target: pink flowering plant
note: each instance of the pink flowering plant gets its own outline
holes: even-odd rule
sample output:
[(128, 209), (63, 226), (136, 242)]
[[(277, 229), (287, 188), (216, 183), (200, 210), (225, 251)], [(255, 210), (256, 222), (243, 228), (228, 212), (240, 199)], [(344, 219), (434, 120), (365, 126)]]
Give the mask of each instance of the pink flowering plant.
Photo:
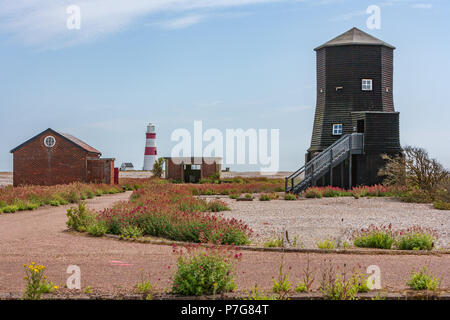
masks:
[(141, 230), (143, 235), (155, 236), (173, 240), (200, 243), (232, 244), (239, 245), (247, 244), (252, 233), (251, 229), (240, 220), (232, 219), (226, 219), (214, 213), (218, 211), (227, 210), (225, 203), (218, 201), (207, 202), (206, 200), (195, 198), (189, 189), (183, 185), (173, 184), (167, 184), (149, 183), (144, 187), (134, 192), (129, 202), (122, 202), (117, 204), (112, 208), (106, 209), (96, 214), (97, 219), (105, 222), (108, 228), (108, 233), (121, 235), (124, 228), (132, 226), (137, 227)]
[(352, 196), (356, 198), (363, 197), (378, 197), (399, 196), (403, 190), (393, 187), (389, 187), (381, 185), (374, 185), (372, 186), (363, 186), (355, 187), (350, 190), (343, 189), (343, 188), (327, 186), (323, 187), (311, 187), (304, 191), (303, 195), (308, 198), (336, 197), (341, 197)]

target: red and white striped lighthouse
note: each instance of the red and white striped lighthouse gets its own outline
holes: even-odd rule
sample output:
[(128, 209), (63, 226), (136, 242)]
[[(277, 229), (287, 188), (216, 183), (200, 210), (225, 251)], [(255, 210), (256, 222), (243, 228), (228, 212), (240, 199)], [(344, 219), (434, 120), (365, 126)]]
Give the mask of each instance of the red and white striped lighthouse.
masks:
[(155, 125), (151, 123), (147, 126), (145, 151), (144, 162), (143, 170), (148, 170), (146, 171), (152, 170), (157, 157), (156, 140), (156, 136)]

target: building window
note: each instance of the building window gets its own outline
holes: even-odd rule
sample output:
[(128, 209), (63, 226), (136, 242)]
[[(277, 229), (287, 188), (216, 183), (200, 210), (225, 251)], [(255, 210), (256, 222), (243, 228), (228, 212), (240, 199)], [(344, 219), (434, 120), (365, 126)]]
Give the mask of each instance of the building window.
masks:
[(332, 134), (335, 135), (342, 135), (343, 128), (343, 124), (333, 124)]
[(201, 165), (199, 164), (194, 164), (192, 165), (191, 166), (191, 170), (200, 170), (201, 169)]
[(54, 147), (56, 143), (56, 139), (52, 136), (49, 136), (45, 137), (44, 141), (44, 145), (49, 148), (50, 148)]
[(362, 79), (362, 90), (365, 91), (372, 91), (372, 79)]

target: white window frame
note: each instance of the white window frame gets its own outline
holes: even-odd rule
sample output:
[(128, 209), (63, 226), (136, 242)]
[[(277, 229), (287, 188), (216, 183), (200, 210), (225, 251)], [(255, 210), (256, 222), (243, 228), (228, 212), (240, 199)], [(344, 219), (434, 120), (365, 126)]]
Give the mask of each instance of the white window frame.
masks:
[(373, 79), (362, 79), (362, 91), (372, 91), (373, 89)]
[(191, 170), (201, 170), (201, 165), (199, 164), (192, 164), (191, 166)]
[(333, 124), (332, 127), (332, 135), (342, 135), (343, 133), (343, 124), (341, 123), (339, 124)]
[[(56, 141), (55, 137), (54, 137), (50, 135), (44, 138), (44, 145), (48, 148), (53, 148), (55, 146), (56, 142)], [(49, 142), (51, 143), (48, 143)]]

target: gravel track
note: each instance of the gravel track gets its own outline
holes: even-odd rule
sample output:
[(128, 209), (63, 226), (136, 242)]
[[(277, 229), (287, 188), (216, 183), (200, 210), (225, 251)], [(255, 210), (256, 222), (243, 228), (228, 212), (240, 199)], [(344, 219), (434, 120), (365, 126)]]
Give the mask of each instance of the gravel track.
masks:
[[(78, 265), (81, 269), (81, 285), (83, 290), (89, 286), (96, 292), (111, 294), (115, 293), (132, 292), (135, 285), (145, 276), (160, 292), (171, 288), (171, 280), (175, 267), (176, 259), (170, 246), (135, 243), (102, 238), (95, 238), (72, 233), (66, 231), (66, 218), (65, 213), (67, 206), (62, 207), (44, 207), (31, 212), (20, 212), (0, 215), (0, 294), (8, 293), (21, 294), (24, 289), (24, 275), (23, 264), (34, 261), (47, 267), (46, 272), (48, 279), (63, 287), (69, 275), (65, 272), (69, 265)], [(316, 287), (320, 277), (320, 269), (330, 263), (341, 271), (345, 264), (347, 271), (360, 267), (363, 272), (369, 265), (376, 264), (381, 268), (383, 289), (402, 290), (406, 288), (405, 283), (412, 269), (417, 269), (426, 264), (434, 274), (442, 279), (441, 288), (450, 288), (450, 255), (430, 256), (409, 255), (405, 256), (377, 255), (318, 254), (265, 252), (244, 251), (242, 260), (238, 263), (236, 277), (237, 290), (242, 292), (252, 288), (255, 284), (268, 291), (272, 286), (272, 278), (277, 276), (282, 256), (284, 256), (285, 270), (289, 272), (291, 282), (295, 283), (302, 278), (304, 269), (308, 260), (312, 269), (316, 271)], [(247, 207), (254, 215), (255, 206), (263, 206), (280, 210), (286, 205), (292, 207), (307, 205), (308, 201), (285, 202), (275, 201), (260, 203), (255, 201), (250, 203), (231, 203), (235, 210), (227, 215), (236, 214), (236, 206)], [(108, 195), (88, 200), (88, 208), (100, 209), (112, 206), (117, 201), (127, 200), (131, 193)], [(342, 201), (342, 199), (322, 199), (308, 205), (313, 206), (329, 201)], [(271, 221), (274, 225), (278, 223), (275, 216)]]
[(415, 204), (405, 203), (392, 198), (364, 198), (356, 199), (349, 197), (310, 199), (302, 199), (294, 201), (279, 200), (265, 201), (259, 201), (257, 197), (252, 201), (238, 201), (225, 197), (220, 197), (233, 210), (221, 213), (224, 217), (242, 220), (250, 226), (255, 232), (254, 241), (261, 243), (280, 234), (287, 229), (291, 241), (296, 235), (305, 248), (317, 248), (316, 242), (327, 238), (342, 242), (348, 240), (352, 230), (358, 230), (371, 224), (379, 225), (392, 223), (393, 229), (402, 229), (418, 225), (436, 230), (439, 237), (436, 244), (437, 248), (450, 248), (450, 226), (449, 211), (433, 209), (432, 204)]

